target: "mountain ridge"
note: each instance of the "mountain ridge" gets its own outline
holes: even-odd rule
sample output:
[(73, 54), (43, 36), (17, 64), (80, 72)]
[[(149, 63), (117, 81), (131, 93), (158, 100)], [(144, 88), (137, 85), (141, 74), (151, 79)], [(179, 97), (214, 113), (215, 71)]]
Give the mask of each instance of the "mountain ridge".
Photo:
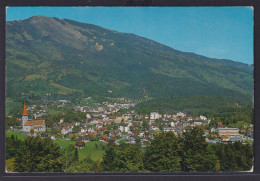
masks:
[(230, 64), (235, 63), (237, 63), (241, 65), (245, 65), (249, 67), (253, 67), (253, 64), (248, 64), (240, 61), (230, 60), (232, 59), (220, 58), (210, 57), (203, 55), (198, 54), (194, 52), (185, 51), (181, 51), (176, 49), (173, 47), (166, 45), (155, 40), (149, 39), (145, 37), (138, 35), (137, 35), (133, 33), (121, 32), (117, 31), (107, 28), (101, 26), (88, 23), (75, 21), (76, 20), (72, 20), (65, 18), (61, 19), (54, 17), (49, 17), (40, 15), (36, 15), (22, 20), (19, 20), (7, 21), (7, 23), (18, 22), (20, 22), (33, 19), (44, 18), (51, 18), (59, 21), (60, 20), (69, 21), (81, 24), (85, 24), (87, 25), (96, 27), (101, 28), (114, 32), (118, 33), (131, 35), (142, 38), (146, 39), (150, 41), (155, 42), (162, 45), (163, 46), (167, 47), (174, 50), (175, 51), (181, 53), (189, 54), (191, 55), (200, 57), (206, 59), (213, 59), (222, 62), (222, 61), (226, 61), (230, 63)]
[[(15, 89), (21, 87), (25, 95), (30, 96), (35, 95), (40, 97), (47, 93), (60, 94), (61, 90), (60, 86), (68, 88), (68, 95), (73, 94), (94, 95), (94, 92), (102, 97), (107, 96), (117, 97), (118, 96), (125, 96), (138, 98), (145, 97), (151, 97), (187, 95), (221, 95), (234, 98), (247, 100), (251, 99), (253, 88), (253, 67), (243, 63), (230, 60), (210, 58), (192, 53), (182, 52), (149, 39), (132, 34), (116, 32), (116, 31), (85, 23), (82, 23), (67, 19), (62, 19), (38, 16), (23, 20), (7, 22), (7, 42), (6, 46), (7, 62), (7, 84), (10, 88), (7, 92), (7, 96), (18, 98), (19, 92), (10, 89)], [(37, 81), (44, 85), (47, 89), (37, 84)], [(34, 90), (28, 90), (29, 83)], [(35, 87), (43, 90), (39, 91)], [(164, 90), (158, 90), (159, 87)], [(17, 80), (17, 76), (21, 78)], [(108, 92), (112, 90), (112, 94)]]

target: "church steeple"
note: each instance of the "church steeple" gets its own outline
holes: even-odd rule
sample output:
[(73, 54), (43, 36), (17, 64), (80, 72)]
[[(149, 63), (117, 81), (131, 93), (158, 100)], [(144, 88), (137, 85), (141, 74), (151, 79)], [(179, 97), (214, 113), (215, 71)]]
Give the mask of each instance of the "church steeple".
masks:
[(24, 106), (22, 115), (24, 116), (28, 116), (26, 109), (26, 105), (24, 101)]

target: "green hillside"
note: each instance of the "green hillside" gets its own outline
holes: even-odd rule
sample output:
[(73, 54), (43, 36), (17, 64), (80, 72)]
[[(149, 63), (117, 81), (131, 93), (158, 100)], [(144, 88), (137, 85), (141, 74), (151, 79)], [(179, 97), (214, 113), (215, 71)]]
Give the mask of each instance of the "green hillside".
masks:
[(149, 114), (150, 112), (157, 111), (164, 113), (167, 112), (185, 112), (191, 115), (195, 116), (204, 115), (210, 118), (227, 118), (239, 120), (242, 120), (248, 123), (253, 123), (253, 105), (239, 105), (237, 102), (230, 98), (222, 96), (177, 96), (179, 97), (161, 98), (145, 101), (137, 105), (135, 108), (139, 113), (144, 114)]
[(229, 97), (242, 104), (248, 103), (252, 103), (253, 89), (253, 67), (249, 65), (228, 60), (223, 60), (213, 59), (191, 53), (187, 53), (175, 50), (169, 47), (148, 39), (131, 34), (118, 32), (89, 24), (81, 23), (66, 19), (60, 19), (40, 16), (36, 16), (25, 20), (7, 22), (6, 50), (7, 78), (7, 96), (17, 102), (27, 99), (34, 99), (43, 98), (49, 92), (54, 99), (63, 97), (70, 98), (78, 98), (83, 96), (104, 97), (126, 97), (138, 99), (143, 99), (144, 97), (155, 98), (182, 96), (197, 96), (195, 95), (222, 96)]

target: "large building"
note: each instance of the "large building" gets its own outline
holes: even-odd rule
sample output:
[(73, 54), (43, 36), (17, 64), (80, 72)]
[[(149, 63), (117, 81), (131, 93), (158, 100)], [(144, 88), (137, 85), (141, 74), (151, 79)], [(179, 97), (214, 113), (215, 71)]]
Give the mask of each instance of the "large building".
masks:
[(230, 136), (239, 135), (239, 129), (237, 128), (218, 128), (217, 131), (220, 137), (221, 136)]
[(47, 131), (46, 130), (45, 120), (33, 120), (29, 121), (28, 119), (28, 115), (26, 109), (26, 105), (24, 102), (24, 106), (22, 116), (22, 130), (25, 132), (30, 132), (32, 130), (35, 132)]

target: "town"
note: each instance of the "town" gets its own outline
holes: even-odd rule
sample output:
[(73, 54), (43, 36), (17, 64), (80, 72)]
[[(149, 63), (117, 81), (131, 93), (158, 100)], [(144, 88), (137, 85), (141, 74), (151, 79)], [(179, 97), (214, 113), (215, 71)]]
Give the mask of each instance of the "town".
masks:
[[(252, 143), (253, 141), (253, 125), (238, 127), (228, 127), (223, 125), (222, 122), (218, 122), (216, 126), (211, 125), (211, 119), (201, 115), (199, 117), (195, 117), (182, 112), (170, 113), (160, 113), (155, 111), (145, 115), (138, 114), (134, 108), (138, 103), (134, 101), (123, 98), (119, 98), (114, 102), (108, 102), (108, 101), (100, 103), (96, 102), (89, 103), (92, 98), (90, 97), (84, 99), (86, 100), (86, 105), (69, 106), (71, 101), (67, 100), (49, 101), (49, 104), (43, 104), (39, 105), (33, 104), (28, 105), (24, 104), (23, 110), (21, 110), (23, 116), (17, 118), (21, 123), (21, 127), (14, 127), (12, 126), (6, 131), (11, 132), (20, 132), (25, 135), (34, 136), (48, 137), (54, 140), (70, 140), (75, 141), (75, 147), (80, 149), (85, 147), (85, 143), (93, 141), (100, 141), (107, 144), (109, 140), (113, 140), (115, 144), (126, 143), (134, 144), (138, 142), (144, 147), (153, 140), (155, 135), (164, 132), (173, 132), (177, 136), (181, 136), (188, 128), (199, 127), (203, 128), (205, 138), (207, 143), (221, 143), (236, 142), (236, 141)], [(82, 119), (77, 121), (67, 119), (61, 116), (57, 116), (56, 121), (44, 119), (48, 116), (50, 107), (61, 110), (69, 107), (71, 112), (76, 113), (80, 113)]]

